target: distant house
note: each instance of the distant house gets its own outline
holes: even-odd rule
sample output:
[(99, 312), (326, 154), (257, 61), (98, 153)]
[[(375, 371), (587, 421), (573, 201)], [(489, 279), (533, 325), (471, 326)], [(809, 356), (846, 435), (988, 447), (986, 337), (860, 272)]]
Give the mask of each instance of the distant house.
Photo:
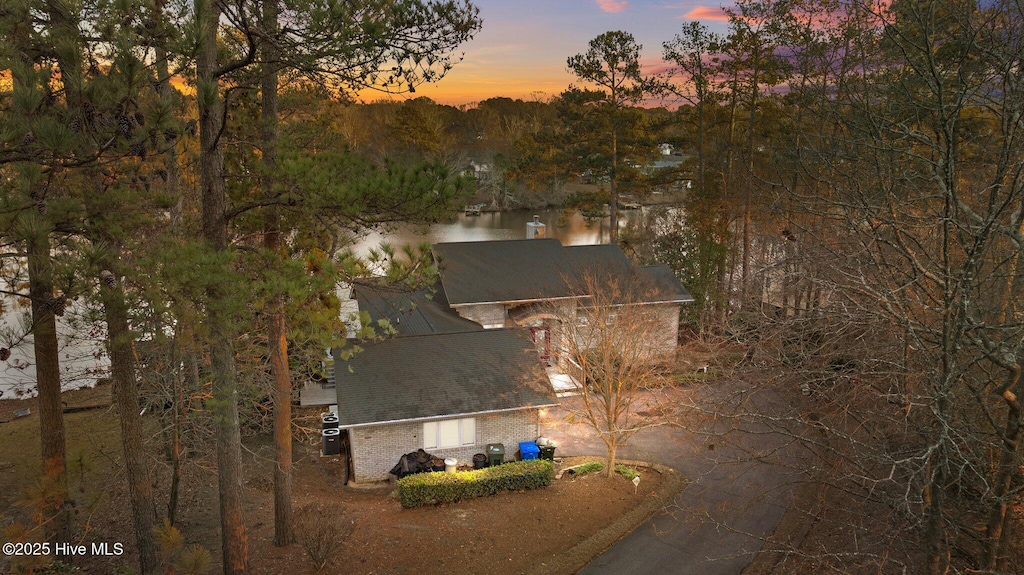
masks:
[(491, 176), (491, 164), (487, 163), (478, 163), (472, 160), (468, 165), (464, 166), (462, 170), (463, 175), (472, 177), (481, 182), (484, 182), (489, 180)]
[(529, 328), (543, 359), (553, 366), (563, 359), (558, 354), (561, 318), (573, 317), (576, 307), (588, 305), (585, 276), (592, 274), (631, 281), (644, 287), (638, 304), (654, 307), (662, 318), (661, 327), (652, 337), (666, 354), (673, 352), (676, 346), (680, 305), (694, 300), (667, 266), (633, 266), (618, 245), (563, 246), (556, 238), (542, 239), (447, 243), (434, 244), (433, 251), (439, 270), (444, 299), (454, 312), (489, 329), (518, 326)]
[(347, 434), (353, 477), (356, 482), (383, 481), (403, 454), (420, 449), (442, 458), (453, 457), (468, 463), (474, 454), (483, 453), (487, 443), (502, 443), (511, 457), (518, 442), (535, 439), (539, 434), (539, 410), (556, 404), (549, 384), (537, 361), (532, 342), (515, 329), (401, 336), (368, 345), (349, 360), (335, 362), (337, 409), (341, 427)]

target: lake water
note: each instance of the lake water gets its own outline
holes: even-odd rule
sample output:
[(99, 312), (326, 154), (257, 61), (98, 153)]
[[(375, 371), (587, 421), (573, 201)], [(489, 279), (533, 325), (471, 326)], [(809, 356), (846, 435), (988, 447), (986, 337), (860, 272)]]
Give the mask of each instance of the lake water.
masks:
[[(609, 218), (588, 219), (576, 212), (567, 218), (562, 218), (563, 211), (559, 209), (530, 210), (523, 210), (496, 212), (485, 212), (478, 216), (459, 215), (455, 221), (424, 226), (398, 226), (382, 232), (374, 232), (356, 241), (352, 250), (357, 254), (364, 255), (384, 240), (396, 246), (407, 244), (497, 240), (526, 239), (527, 225), (535, 215), (546, 225), (546, 237), (558, 238), (563, 245), (589, 245), (609, 243)], [(624, 210), (620, 212), (620, 228), (640, 218), (640, 211)]]
[[(426, 226), (397, 225), (388, 230), (373, 232), (354, 242), (353, 249), (357, 255), (365, 255), (371, 249), (386, 240), (396, 247), (406, 244), (517, 239), (526, 239), (527, 224), (536, 214), (546, 226), (546, 237), (558, 238), (563, 245), (585, 245), (609, 243), (609, 218), (586, 219), (577, 212), (565, 219), (561, 209), (529, 210), (486, 212), (478, 216), (459, 215), (454, 221)], [(100, 341), (95, 338), (78, 338), (73, 336), (80, 332), (59, 320), (58, 330), (62, 333), (62, 377), (65, 388), (91, 384), (98, 375), (103, 375), (109, 364)], [(35, 373), (31, 341), (29, 337), (12, 349), (12, 355), (8, 362), (0, 362), (0, 397), (9, 398), (19, 390), (27, 395), (34, 395)], [(12, 305), (6, 305), (0, 315), (0, 328), (20, 325), (25, 310), (18, 310)], [(639, 220), (641, 211), (623, 209), (620, 213), (620, 227)]]

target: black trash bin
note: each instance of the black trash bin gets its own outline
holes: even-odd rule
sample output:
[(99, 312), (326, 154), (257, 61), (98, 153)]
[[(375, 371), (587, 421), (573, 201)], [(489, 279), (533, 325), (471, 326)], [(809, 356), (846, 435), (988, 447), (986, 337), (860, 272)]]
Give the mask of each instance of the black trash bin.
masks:
[(496, 466), (504, 463), (505, 450), (504, 445), (500, 443), (486, 445), (486, 450), (488, 466)]
[(539, 447), (539, 458), (543, 460), (554, 461), (555, 446), (544, 445)]
[(482, 453), (477, 453), (472, 457), (473, 465), (473, 469), (484, 469), (487, 465), (487, 456)]

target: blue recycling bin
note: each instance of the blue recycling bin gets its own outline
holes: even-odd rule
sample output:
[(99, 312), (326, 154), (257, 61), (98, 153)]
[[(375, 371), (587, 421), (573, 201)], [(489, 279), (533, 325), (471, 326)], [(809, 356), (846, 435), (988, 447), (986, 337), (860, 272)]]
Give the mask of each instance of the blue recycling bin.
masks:
[(521, 460), (533, 460), (538, 459), (540, 450), (535, 441), (519, 442), (519, 448), (521, 456)]

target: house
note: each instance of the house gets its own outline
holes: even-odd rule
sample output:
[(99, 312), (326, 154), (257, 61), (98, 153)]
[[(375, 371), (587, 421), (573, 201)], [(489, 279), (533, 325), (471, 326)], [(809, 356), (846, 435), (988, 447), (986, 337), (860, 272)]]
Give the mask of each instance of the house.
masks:
[(564, 360), (558, 352), (563, 334), (559, 323), (574, 316), (579, 306), (586, 306), (591, 294), (586, 293), (588, 276), (606, 277), (611, 281), (628, 281), (643, 288), (632, 304), (650, 306), (660, 318), (660, 327), (652, 337), (665, 355), (673, 353), (677, 343), (680, 305), (694, 300), (667, 266), (633, 266), (618, 245), (564, 246), (555, 238), (447, 243), (434, 244), (433, 252), (439, 271), (444, 300), (455, 313), (488, 329), (518, 326), (529, 329), (543, 359), (553, 366)]
[(467, 462), (490, 443), (503, 443), (510, 458), (519, 442), (539, 437), (540, 410), (556, 405), (555, 391), (573, 391), (578, 384), (560, 372), (561, 322), (571, 319), (592, 297), (586, 291), (589, 277), (608, 277), (645, 286), (641, 298), (620, 305), (642, 305), (656, 313), (660, 326), (650, 340), (666, 355), (675, 351), (680, 304), (694, 301), (666, 266), (634, 266), (616, 245), (563, 246), (557, 239), (538, 239), (434, 244), (433, 253), (440, 272), (436, 289), (411, 293), (370, 286), (354, 286), (352, 292), (362, 315), (378, 325), (389, 326), (390, 337), (374, 342), (351, 342), (361, 348), (354, 355), (341, 348), (333, 350), (332, 378), (322, 385), (308, 385), (300, 398), (304, 406), (329, 406), (337, 413), (352, 477), (357, 482), (384, 480), (402, 455), (421, 448), (438, 457), (451, 457)]
[[(518, 442), (531, 440), (539, 435), (539, 410), (556, 405), (550, 386), (538, 363), (532, 342), (518, 330), (502, 329), (400, 336), (367, 345), (349, 359), (335, 361), (338, 425), (347, 436), (352, 476), (357, 483), (383, 480), (402, 455), (421, 448), (436, 456), (469, 462), (474, 454), (484, 452), (486, 444), (502, 443), (511, 457)], [(342, 358), (342, 350), (336, 350), (335, 357)]]

